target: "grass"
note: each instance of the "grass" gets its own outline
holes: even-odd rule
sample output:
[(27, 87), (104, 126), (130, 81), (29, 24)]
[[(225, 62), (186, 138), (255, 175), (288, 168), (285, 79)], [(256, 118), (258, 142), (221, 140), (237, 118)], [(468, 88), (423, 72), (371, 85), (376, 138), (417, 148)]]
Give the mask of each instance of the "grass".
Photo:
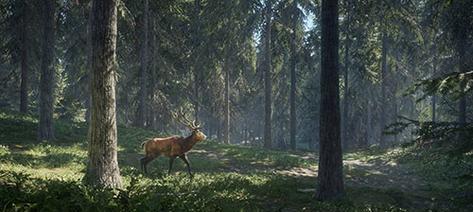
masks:
[(150, 174), (144, 175), (137, 169), (140, 157), (142, 157), (141, 142), (147, 138), (158, 136), (159, 132), (134, 128), (118, 127), (119, 149), (118, 158), (124, 185), (122, 189), (114, 190), (92, 188), (83, 184), (82, 179), (87, 161), (86, 142), (87, 126), (82, 123), (72, 123), (60, 120), (55, 122), (56, 142), (39, 142), (35, 140), (37, 120), (33, 117), (20, 115), (9, 112), (0, 112), (0, 210), (11, 211), (21, 210), (58, 211), (239, 211), (405, 211), (433, 210), (468, 211), (472, 210), (471, 196), (471, 172), (461, 167), (470, 166), (473, 160), (469, 154), (456, 159), (442, 156), (435, 162), (430, 162), (433, 157), (432, 151), (419, 151), (411, 148), (371, 149), (344, 154), (345, 165), (346, 199), (338, 202), (315, 202), (313, 196), (316, 185), (317, 155), (309, 152), (288, 152), (241, 146), (220, 144), (215, 141), (200, 142), (189, 155), (195, 176), (192, 180), (186, 176), (184, 162), (176, 160), (172, 175), (165, 174), (168, 162), (166, 158), (158, 158), (149, 165)]

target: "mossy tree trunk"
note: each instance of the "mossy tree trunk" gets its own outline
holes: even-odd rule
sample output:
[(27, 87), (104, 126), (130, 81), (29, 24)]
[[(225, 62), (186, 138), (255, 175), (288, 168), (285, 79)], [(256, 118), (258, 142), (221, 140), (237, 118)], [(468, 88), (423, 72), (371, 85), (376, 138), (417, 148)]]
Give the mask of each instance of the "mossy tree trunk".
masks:
[(121, 186), (121, 179), (117, 159), (117, 137), (116, 114), (116, 100), (115, 96), (116, 76), (117, 69), (116, 54), (117, 22), (117, 0), (93, 0), (92, 13), (92, 56), (91, 89), (92, 99), (91, 118), (89, 128), (89, 143), (88, 152), (89, 160), (85, 177), (85, 182), (92, 186), (115, 188)]

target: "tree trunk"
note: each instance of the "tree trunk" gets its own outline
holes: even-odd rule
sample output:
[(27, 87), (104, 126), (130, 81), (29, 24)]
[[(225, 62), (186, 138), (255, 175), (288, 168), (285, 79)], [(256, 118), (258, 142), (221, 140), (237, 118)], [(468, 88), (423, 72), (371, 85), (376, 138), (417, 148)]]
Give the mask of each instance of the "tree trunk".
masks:
[(293, 0), (292, 7), (293, 7), (292, 28), (291, 47), (290, 76), (291, 80), (290, 87), (290, 139), (291, 149), (294, 150), (296, 149), (296, 130), (297, 126), (296, 113), (296, 77), (297, 55), (297, 43), (296, 45), (297, 35), (296, 31), (297, 29), (297, 1)]
[(89, 159), (85, 180), (88, 184), (103, 187), (116, 188), (121, 186), (121, 179), (117, 159), (117, 138), (115, 90), (117, 65), (116, 58), (117, 18), (117, 0), (94, 0), (92, 8), (93, 13), (92, 30), (92, 66), (91, 81), (92, 103), (91, 120), (89, 128), (89, 142), (88, 153)]
[(150, 38), (150, 42), (151, 52), (150, 50), (151, 57), (150, 64), (151, 80), (150, 84), (151, 92), (151, 104), (154, 106), (149, 107), (151, 114), (150, 116), (152, 120), (149, 124), (152, 125), (153, 130), (165, 130), (160, 126), (164, 126), (160, 123), (159, 116), (163, 111), (159, 111), (159, 107), (158, 107), (160, 99), (156, 97), (156, 93), (158, 89), (157, 84), (159, 83), (158, 74), (160, 70), (157, 65), (157, 60), (159, 57), (159, 51), (157, 42), (156, 23), (154, 19), (149, 17), (151, 30), (149, 32)]
[[(465, 92), (464, 92), (462, 92), (462, 96), (460, 97), (459, 106), (459, 110), (458, 121), (461, 127), (465, 127), (466, 125), (466, 107), (467, 103), (466, 96)], [(462, 91), (466, 90), (465, 89), (466, 84), (465, 81), (461, 81), (460, 84), (460, 88)]]
[[(92, 71), (92, 22), (93, 12), (91, 8), (90, 7), (88, 11), (87, 30), (87, 69)], [(85, 115), (85, 119), (87, 123), (90, 123), (91, 115), (91, 96), (90, 83), (91, 74), (89, 70), (85, 74), (85, 79), (87, 83), (88, 83), (86, 87), (85, 92), (86, 93), (84, 103), (86, 108)]]
[(380, 141), (380, 145), (385, 147), (386, 143), (384, 132), (384, 131), (386, 124), (386, 109), (385, 111), (386, 103), (386, 85), (387, 63), (387, 51), (388, 46), (387, 41), (387, 36), (385, 31), (383, 29), (382, 38), (382, 56), (381, 61), (382, 59), (380, 79), (381, 77), (381, 101), (380, 124), (381, 128)]
[[(468, 24), (465, 24), (465, 17), (468, 17), (471, 12), (468, 8), (469, 1), (453, 1), (451, 5), (453, 11), (456, 13), (452, 22), (453, 27), (452, 32), (454, 38), (455, 44), (456, 57), (458, 66), (458, 72), (463, 73), (468, 72), (468, 62), (472, 58), (468, 57), (468, 45), (469, 35), (471, 31)], [(459, 81), (460, 97), (458, 103), (458, 113), (457, 118), (459, 126), (462, 129), (458, 132), (456, 140), (462, 149), (469, 149), (473, 145), (473, 141), (467, 139), (467, 132), (465, 128), (467, 125), (467, 94), (465, 91), (467, 83), (467, 79), (464, 77)]]
[(201, 0), (194, 0), (194, 24), (192, 32), (192, 40), (194, 49), (193, 56), (194, 62), (193, 66), (194, 78), (194, 104), (195, 120), (199, 122), (200, 102), (200, 97), (199, 99), (200, 92), (200, 88), (203, 80), (201, 64), (199, 53), (197, 50), (199, 49), (201, 40), (200, 38), (201, 32), (200, 27), (200, 18), (201, 4)]
[[(460, 125), (460, 127), (464, 127), (466, 126), (467, 108), (467, 94), (465, 93), (466, 81), (465, 79), (464, 79), (460, 81), (460, 86), (461, 96), (458, 104), (459, 112), (458, 117), (458, 121)], [(467, 58), (465, 57), (467, 53), (466, 52), (466, 39), (465, 35), (459, 35), (461, 36), (458, 40), (457, 48), (459, 67), (459, 71), (460, 73), (464, 73), (468, 71)], [(462, 137), (464, 137), (462, 132)]]
[(51, 0), (47, 0), (43, 2), (43, 30), (42, 53), (40, 85), (39, 98), (39, 117), (38, 140), (54, 140), (53, 122), (54, 102), (54, 77), (55, 73), (54, 60), (55, 38), (55, 1)]
[(350, 62), (349, 57), (349, 52), (351, 44), (349, 26), (351, 22), (350, 7), (351, 7), (350, 0), (348, 0), (347, 9), (347, 18), (345, 31), (346, 35), (345, 45), (344, 72), (344, 85), (343, 108), (342, 127), (343, 125), (342, 130), (343, 130), (342, 135), (343, 148), (348, 149), (349, 144), (348, 141), (348, 113), (349, 109), (348, 98), (348, 85), (349, 87), (348, 80)]
[[(432, 111), (432, 121), (434, 124), (437, 120), (436, 113), (436, 104), (437, 98), (436, 94), (433, 94), (432, 97), (431, 101)], [(435, 43), (433, 48), (434, 53), (433, 56), (432, 77), (433, 79), (436, 75), (437, 69), (437, 52)]]
[(224, 95), (225, 100), (224, 123), (224, 143), (229, 144), (230, 144), (230, 97), (229, 99), (230, 93), (230, 69), (231, 65), (229, 64), (230, 62), (230, 58), (226, 58), (228, 59), (225, 62), (225, 67), (226, 65), (225, 72), (225, 81), (224, 90), (225, 88)]
[(372, 110), (371, 99), (373, 98), (371, 92), (370, 88), (368, 88), (368, 92), (367, 109), (367, 116), (366, 135), (367, 133), (366, 142), (366, 146), (362, 146), (364, 147), (368, 147), (372, 142), (372, 138), (374, 137), (373, 133), (372, 120)]
[(217, 117), (216, 120), (216, 133), (217, 139), (218, 141), (222, 141), (223, 140), (221, 131), (222, 131), (221, 127), (221, 123), (219, 117)]
[[(392, 120), (395, 124), (397, 122), (399, 114), (399, 110), (398, 99), (396, 95), (397, 89), (397, 84), (395, 84), (392, 89), (393, 94), (392, 96), (393, 114)], [(394, 134), (393, 143), (397, 143), (398, 141), (398, 133), (396, 133)], [(395, 67), (395, 73), (399, 73), (399, 67), (397, 64)]]
[(264, 45), (265, 49), (264, 56), (264, 99), (265, 103), (264, 110), (265, 117), (264, 118), (264, 148), (271, 148), (272, 146), (272, 104), (272, 100), (271, 96), (272, 92), (271, 59), (271, 27), (272, 23), (271, 19), (272, 15), (272, 7), (271, 0), (266, 1), (265, 15), (264, 38)]
[(147, 104), (148, 88), (148, 84), (147, 86), (148, 79), (149, 51), (148, 47), (149, 43), (149, 26), (148, 22), (149, 18), (149, 0), (143, 0), (144, 6), (142, 25), (142, 32), (141, 53), (141, 57), (140, 80), (140, 96), (137, 126), (141, 127), (145, 127), (146, 125)]
[(20, 113), (27, 113), (28, 109), (28, 74), (29, 76), (28, 69), (29, 69), (28, 64), (28, 37), (27, 24), (28, 6), (26, 0), (23, 4), (23, 10), (21, 28), (21, 32), (20, 36), (21, 42), (21, 74), (20, 97), (20, 107), (19, 109)]
[(318, 180), (318, 187), (316, 197), (319, 200), (330, 200), (342, 198), (344, 195), (343, 170), (342, 152), (340, 134), (339, 81), (338, 71), (339, 67), (339, 56), (338, 52), (339, 42), (338, 17), (338, 0), (322, 0), (322, 15), (321, 24), (322, 28), (321, 41), (321, 76), (320, 83), (321, 87), (320, 118), (320, 146)]

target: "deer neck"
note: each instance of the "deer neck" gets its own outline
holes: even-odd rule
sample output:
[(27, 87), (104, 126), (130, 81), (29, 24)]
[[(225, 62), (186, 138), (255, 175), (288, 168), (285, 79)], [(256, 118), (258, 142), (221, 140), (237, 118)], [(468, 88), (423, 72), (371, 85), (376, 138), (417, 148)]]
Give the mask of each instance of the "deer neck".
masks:
[(197, 139), (196, 139), (194, 134), (192, 134), (185, 138), (185, 139), (183, 143), (184, 144), (183, 146), (186, 151), (188, 151), (197, 143)]

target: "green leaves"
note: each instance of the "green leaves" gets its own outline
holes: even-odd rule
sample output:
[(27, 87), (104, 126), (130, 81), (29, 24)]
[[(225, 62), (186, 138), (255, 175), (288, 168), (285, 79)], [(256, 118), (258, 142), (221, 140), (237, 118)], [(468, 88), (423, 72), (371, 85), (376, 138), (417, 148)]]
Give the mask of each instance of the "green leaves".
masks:
[[(425, 93), (416, 101), (419, 102), (432, 95), (439, 94), (447, 95), (451, 96), (454, 100), (458, 99), (463, 95), (471, 91), (473, 86), (473, 71), (465, 73), (461, 73), (455, 72), (431, 79), (421, 80), (416, 83), (408, 89), (406, 90), (405, 95), (412, 94), (419, 90), (423, 91)], [(466, 82), (466, 87), (462, 90), (460, 86), (462, 82)]]

